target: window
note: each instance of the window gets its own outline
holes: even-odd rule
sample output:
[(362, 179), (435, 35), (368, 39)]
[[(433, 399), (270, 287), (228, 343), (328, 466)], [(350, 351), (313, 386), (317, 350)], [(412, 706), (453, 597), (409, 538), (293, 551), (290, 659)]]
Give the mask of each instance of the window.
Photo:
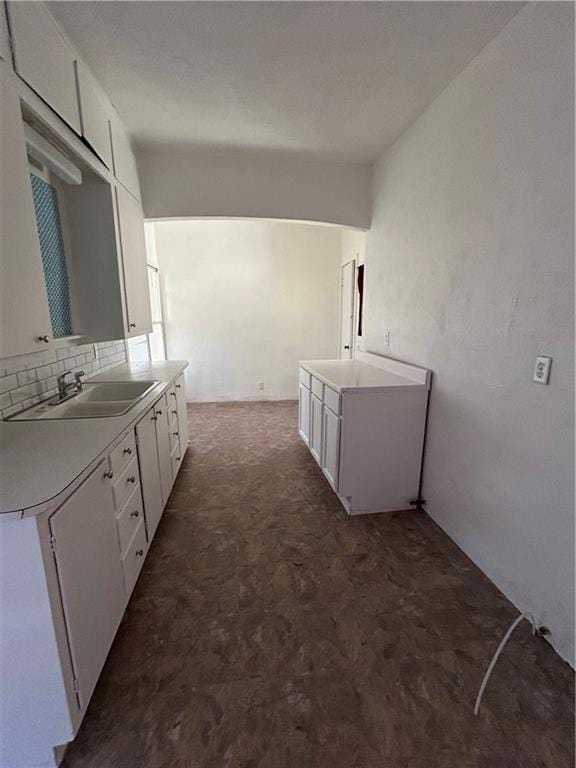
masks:
[(56, 189), (47, 181), (31, 172), (31, 184), (44, 273), (53, 335), (56, 338), (71, 336), (73, 332), (70, 297), (69, 279)]

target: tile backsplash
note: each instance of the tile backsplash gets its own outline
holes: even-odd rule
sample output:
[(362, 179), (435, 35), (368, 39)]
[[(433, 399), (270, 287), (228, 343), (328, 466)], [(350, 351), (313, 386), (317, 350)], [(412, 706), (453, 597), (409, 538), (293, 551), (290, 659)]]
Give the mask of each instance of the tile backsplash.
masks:
[(126, 343), (122, 340), (83, 344), (68, 343), (50, 351), (36, 353), (16, 358), (0, 359), (0, 418), (5, 418), (57, 393), (56, 377), (65, 370), (75, 371), (81, 369), (85, 371), (87, 378), (122, 363), (127, 362)]

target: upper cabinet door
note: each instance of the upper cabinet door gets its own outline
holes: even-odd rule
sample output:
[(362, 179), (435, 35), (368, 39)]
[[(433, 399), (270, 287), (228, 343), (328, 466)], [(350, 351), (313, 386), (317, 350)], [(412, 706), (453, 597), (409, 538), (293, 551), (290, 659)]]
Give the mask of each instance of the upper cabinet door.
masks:
[(137, 167), (135, 158), (129, 138), (118, 118), (114, 117), (111, 121), (111, 130), (114, 172), (116, 179), (139, 200), (141, 200), (141, 195)]
[(0, 358), (45, 350), (52, 344), (51, 324), (34, 209), (19, 100), (16, 89), (15, 77), (6, 63), (0, 61), (0, 102), (2, 106), (2, 118), (0, 122), (0, 236)]
[(77, 89), (75, 65), (76, 55), (51, 16), (43, 4), (38, 2), (9, 2), (8, 7), (10, 24), (13, 41), (16, 71), (55, 111), (64, 120), (79, 134), (80, 130), (80, 118)]
[(100, 91), (94, 79), (89, 71), (81, 61), (77, 61), (78, 90), (79, 92), (82, 133), (84, 138), (108, 168), (112, 170), (112, 151), (109, 122), (110, 118), (110, 108), (104, 96)]
[(137, 336), (151, 331), (151, 315), (145, 245), (144, 222), (140, 203), (120, 185), (116, 189), (118, 213), (118, 219), (121, 247), (126, 305), (127, 336)]

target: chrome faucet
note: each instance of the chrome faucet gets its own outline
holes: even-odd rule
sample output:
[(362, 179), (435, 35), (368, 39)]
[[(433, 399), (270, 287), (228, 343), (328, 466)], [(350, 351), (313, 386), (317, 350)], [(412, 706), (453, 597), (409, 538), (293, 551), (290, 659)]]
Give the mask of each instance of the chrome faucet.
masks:
[[(74, 382), (67, 381), (67, 376), (73, 373), (69, 370), (64, 372), (57, 377), (58, 398), (58, 402), (62, 402), (82, 390), (83, 385), (82, 384), (81, 377), (85, 375), (85, 371), (79, 371), (74, 374)], [(70, 388), (75, 388), (75, 392), (69, 394)]]

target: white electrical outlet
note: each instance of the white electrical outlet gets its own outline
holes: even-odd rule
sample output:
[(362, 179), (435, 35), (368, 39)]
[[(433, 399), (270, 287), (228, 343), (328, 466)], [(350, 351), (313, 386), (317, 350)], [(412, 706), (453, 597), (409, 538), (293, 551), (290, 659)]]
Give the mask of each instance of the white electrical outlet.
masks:
[(264, 390), (264, 382), (259, 382), (259, 390)]
[(537, 356), (533, 377), (534, 382), (542, 384), (549, 384), (550, 371), (552, 359), (551, 357), (543, 356)]
[(388, 347), (391, 345), (391, 330), (389, 329), (385, 329), (384, 334), (384, 345)]

